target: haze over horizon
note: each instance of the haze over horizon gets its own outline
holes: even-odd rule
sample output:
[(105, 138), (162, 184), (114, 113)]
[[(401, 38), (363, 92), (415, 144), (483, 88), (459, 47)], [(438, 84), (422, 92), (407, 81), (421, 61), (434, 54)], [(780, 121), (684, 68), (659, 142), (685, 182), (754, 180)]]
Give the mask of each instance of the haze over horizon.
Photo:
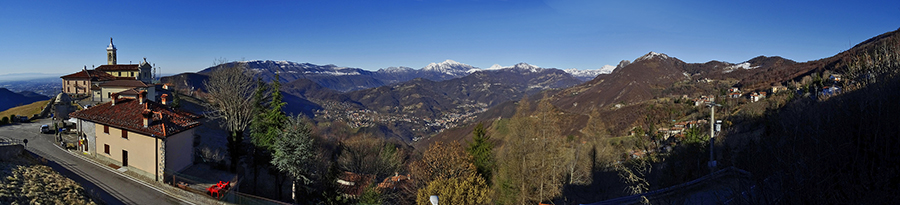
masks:
[(620, 2), (544, 0), (506, 1), (351, 1), (221, 2), (201, 1), (125, 2), (19, 1), (7, 2), (0, 10), (0, 39), (4, 39), (0, 53), (0, 75), (15, 73), (72, 73), (86, 66), (97, 66), (107, 63), (105, 50), (111, 36), (118, 50), (119, 64), (136, 63), (145, 57), (164, 73), (195, 72), (210, 66), (216, 59), (241, 60), (281, 60), (376, 70), (381, 68), (401, 66), (417, 68), (449, 59), (481, 68), (488, 68), (495, 64), (509, 66), (522, 62), (544, 67), (590, 69), (599, 69), (605, 65), (615, 65), (621, 60), (632, 60), (651, 51), (664, 53), (687, 62), (706, 62), (712, 60), (739, 63), (760, 55), (779, 56), (801, 62), (829, 57), (867, 39), (900, 27), (900, 1), (843, 2), (799, 1), (754, 1)]

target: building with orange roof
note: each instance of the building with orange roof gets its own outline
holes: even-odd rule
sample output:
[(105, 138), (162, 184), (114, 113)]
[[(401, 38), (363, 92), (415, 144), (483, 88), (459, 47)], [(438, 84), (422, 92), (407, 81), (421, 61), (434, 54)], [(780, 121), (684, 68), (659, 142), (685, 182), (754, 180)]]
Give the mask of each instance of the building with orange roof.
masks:
[(79, 148), (87, 154), (93, 155), (119, 166), (133, 170), (137, 173), (146, 175), (159, 181), (163, 180), (166, 175), (179, 171), (193, 164), (193, 151), (194, 131), (200, 124), (199, 120), (202, 116), (168, 106), (168, 95), (163, 95), (160, 103), (147, 100), (147, 91), (141, 91), (137, 98), (120, 98), (114, 94), (111, 101), (72, 113), (68, 116), (77, 119), (77, 129), (82, 131)]

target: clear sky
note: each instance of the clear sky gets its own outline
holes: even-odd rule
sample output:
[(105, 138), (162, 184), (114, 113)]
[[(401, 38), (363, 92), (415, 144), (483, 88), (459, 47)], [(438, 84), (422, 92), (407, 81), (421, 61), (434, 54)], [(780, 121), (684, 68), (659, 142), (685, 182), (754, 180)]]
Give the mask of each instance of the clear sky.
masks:
[(483, 68), (496, 64), (507, 66), (522, 62), (544, 67), (598, 69), (606, 64), (615, 65), (621, 60), (632, 60), (651, 51), (664, 53), (688, 62), (703, 62), (714, 60), (739, 63), (760, 55), (780, 56), (802, 62), (831, 56), (871, 37), (900, 28), (900, 1), (691, 1), (607, 1), (523, 0), (493, 1), (489, 0), (355, 1), (328, 0), (304, 1), (69, 1), (5, 1), (0, 8), (0, 74), (19, 73), (73, 73), (84, 67), (106, 63), (105, 49), (110, 37), (114, 38), (120, 64), (136, 62), (145, 57), (166, 73), (195, 72), (212, 65), (216, 59), (241, 60), (282, 60), (353, 67), (371, 70), (394, 66), (421, 68), (432, 62), (440, 62), (449, 59)]

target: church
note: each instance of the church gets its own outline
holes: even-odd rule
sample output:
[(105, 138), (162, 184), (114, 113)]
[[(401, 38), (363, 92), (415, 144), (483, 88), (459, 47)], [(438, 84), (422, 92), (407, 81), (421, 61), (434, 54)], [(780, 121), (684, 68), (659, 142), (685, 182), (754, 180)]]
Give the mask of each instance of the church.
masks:
[(81, 71), (67, 75), (62, 76), (62, 92), (74, 97), (86, 97), (90, 96), (93, 101), (102, 102), (109, 101), (113, 93), (125, 91), (132, 89), (146, 89), (153, 79), (152, 72), (153, 67), (145, 58), (137, 64), (117, 64), (117, 49), (110, 37), (110, 42), (106, 49), (107, 57), (107, 64), (99, 66), (90, 70), (85, 67)]
[(117, 64), (117, 50), (113, 42), (111, 37), (110, 39), (110, 43), (107, 48), (107, 65), (101, 65), (94, 70), (102, 71), (119, 78), (128, 78), (132, 79), (139, 80), (145, 83), (149, 83), (152, 79), (152, 66), (147, 62), (145, 57), (139, 64)]

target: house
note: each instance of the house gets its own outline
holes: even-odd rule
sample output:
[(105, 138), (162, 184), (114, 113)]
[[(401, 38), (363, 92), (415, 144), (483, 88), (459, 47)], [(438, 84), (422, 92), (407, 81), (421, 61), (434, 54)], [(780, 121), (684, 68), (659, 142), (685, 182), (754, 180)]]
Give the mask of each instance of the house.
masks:
[(355, 198), (364, 193), (366, 187), (374, 181), (375, 176), (367, 174), (359, 174), (345, 171), (336, 181), (338, 184), (338, 189), (344, 197)]
[(102, 102), (106, 102), (110, 101), (112, 94), (121, 92), (137, 88), (146, 88), (149, 86), (142, 81), (134, 80), (115, 80), (113, 81), (106, 82), (99, 85), (100, 93), (99, 95), (92, 95), (92, 101)]
[(97, 84), (108, 81), (116, 80), (116, 77), (108, 74), (104, 72), (93, 70), (87, 70), (86, 68), (81, 71), (60, 77), (62, 80), (62, 92), (71, 95), (91, 95), (92, 88), (96, 87)]
[(762, 99), (766, 98), (766, 92), (755, 92), (751, 94), (750, 97), (751, 102), (757, 102)]
[(842, 75), (840, 74), (831, 74), (833, 75), (829, 76), (829, 80), (833, 81), (834, 82), (840, 82), (842, 79)]
[(377, 186), (378, 189), (382, 191), (393, 190), (401, 189), (402, 188), (409, 185), (410, 175), (398, 175), (400, 174), (395, 172), (395, 176), (390, 176), (386, 178), (380, 183)]
[(194, 153), (193, 146), (195, 129), (200, 125), (200, 115), (172, 108), (167, 105), (167, 96), (162, 96), (161, 104), (146, 99), (147, 91), (141, 91), (137, 99), (129, 98), (120, 98), (114, 93), (111, 101), (72, 113), (69, 116), (77, 119), (77, 126), (82, 132), (80, 147), (85, 153), (93, 155), (112, 164), (125, 168), (139, 174), (161, 181), (168, 175), (182, 170), (193, 164)]
[(700, 98), (696, 98), (692, 101), (694, 101), (694, 106), (702, 106), (711, 103), (715, 101), (715, 97), (702, 95)]
[(733, 87), (728, 90), (729, 94), (730, 92), (729, 96), (732, 98), (740, 98), (742, 95), (742, 91), (737, 87)]
[(778, 92), (781, 91), (785, 91), (789, 90), (786, 88), (788, 87), (782, 86), (778, 85), (780, 86), (773, 86), (771, 89), (771, 91), (773, 94)]
[(658, 127), (657, 132), (661, 137), (663, 140), (667, 140), (671, 135), (669, 128), (659, 128)]

